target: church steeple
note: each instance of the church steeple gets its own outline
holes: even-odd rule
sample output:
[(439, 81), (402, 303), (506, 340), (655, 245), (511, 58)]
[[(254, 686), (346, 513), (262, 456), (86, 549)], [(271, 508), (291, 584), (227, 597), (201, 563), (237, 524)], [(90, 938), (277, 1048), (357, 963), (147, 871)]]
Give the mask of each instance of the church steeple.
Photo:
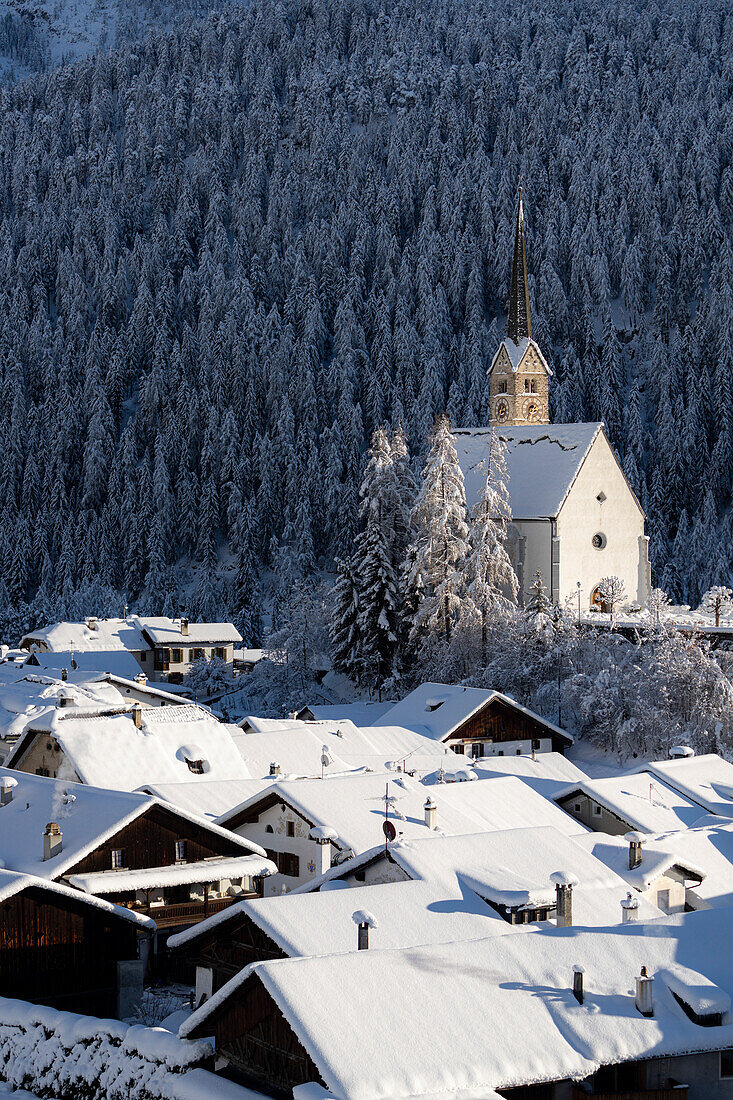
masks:
[(490, 422), (492, 426), (526, 426), (549, 423), (549, 379), (552, 372), (539, 347), (532, 337), (531, 319), (526, 254), (522, 190), (520, 186), (515, 230), (506, 336), (495, 355), (490, 368)]
[(507, 338), (518, 344), (522, 338), (532, 339), (530, 303), (526, 259), (522, 189), (520, 185), (515, 229), (513, 258), (511, 274), (509, 307), (506, 332)]

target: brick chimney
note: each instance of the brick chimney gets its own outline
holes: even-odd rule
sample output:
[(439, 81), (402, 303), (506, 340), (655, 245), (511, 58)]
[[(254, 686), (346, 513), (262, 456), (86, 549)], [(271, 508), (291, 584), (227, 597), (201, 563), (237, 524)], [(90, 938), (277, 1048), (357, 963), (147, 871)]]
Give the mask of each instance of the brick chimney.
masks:
[(429, 830), (434, 831), (437, 826), (437, 806), (429, 794), (427, 800), (424, 806), (424, 816), (425, 824)]
[(14, 789), (17, 785), (17, 780), (9, 776), (5, 776), (0, 781), (0, 806), (4, 806), (12, 802)]
[(54, 822), (49, 822), (46, 826), (43, 836), (43, 860), (46, 861), (56, 856), (62, 851), (63, 835), (59, 824)]
[(571, 927), (573, 923), (572, 894), (573, 889), (578, 883), (577, 878), (568, 872), (558, 871), (550, 874), (550, 881), (555, 884), (556, 894), (556, 924), (557, 928)]
[(137, 729), (142, 729), (142, 708), (139, 704), (135, 704), (132, 709), (132, 714), (135, 725)]
[(642, 842), (646, 839), (645, 834), (635, 831), (626, 834), (625, 838), (629, 843), (629, 858), (628, 863), (630, 871), (641, 865), (642, 861)]

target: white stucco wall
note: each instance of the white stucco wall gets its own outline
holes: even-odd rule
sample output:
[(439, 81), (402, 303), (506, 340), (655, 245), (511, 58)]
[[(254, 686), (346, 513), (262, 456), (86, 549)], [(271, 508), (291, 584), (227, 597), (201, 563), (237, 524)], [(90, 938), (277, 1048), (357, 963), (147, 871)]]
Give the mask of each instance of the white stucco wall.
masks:
[[(592, 592), (604, 576), (615, 575), (624, 581), (627, 600), (637, 600), (644, 606), (648, 593), (648, 562), (643, 515), (605, 436), (601, 431), (596, 438), (556, 520), (556, 533), (559, 559), (557, 571), (560, 604), (569, 596), (577, 600), (577, 582), (581, 581), (581, 607), (586, 610), (590, 605)], [(606, 536), (606, 546), (599, 550), (593, 546), (592, 539), (597, 532)], [(596, 498), (601, 493), (606, 495), (602, 504)]]
[[(286, 804), (284, 809), (278, 804), (264, 811), (257, 822), (246, 823), (236, 829), (237, 833), (271, 851), (289, 853), (299, 857), (299, 876), (279, 874), (264, 879), (264, 895), (269, 896), (288, 892), (318, 876), (327, 867), (322, 859), (328, 850), (334, 858), (337, 852), (336, 845), (322, 846), (309, 838), (311, 825)], [(294, 836), (287, 836), (287, 822), (293, 823)]]

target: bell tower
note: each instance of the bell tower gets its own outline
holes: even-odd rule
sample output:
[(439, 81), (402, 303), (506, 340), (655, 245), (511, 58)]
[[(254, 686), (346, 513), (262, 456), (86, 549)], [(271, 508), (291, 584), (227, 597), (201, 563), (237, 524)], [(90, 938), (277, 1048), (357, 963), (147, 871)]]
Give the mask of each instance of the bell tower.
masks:
[(549, 378), (552, 373), (539, 347), (532, 337), (531, 315), (527, 269), (522, 190), (520, 185), (515, 230), (506, 336), (495, 355), (490, 368), (490, 426), (523, 426), (549, 423)]

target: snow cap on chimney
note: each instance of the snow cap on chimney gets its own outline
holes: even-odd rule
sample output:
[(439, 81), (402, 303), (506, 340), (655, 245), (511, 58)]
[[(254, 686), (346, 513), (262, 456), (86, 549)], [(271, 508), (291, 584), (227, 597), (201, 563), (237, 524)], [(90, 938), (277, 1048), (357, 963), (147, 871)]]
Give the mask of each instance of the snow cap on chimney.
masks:
[(572, 903), (572, 891), (574, 886), (578, 885), (578, 879), (571, 873), (560, 870), (552, 873), (549, 880), (556, 885), (556, 924), (558, 928), (571, 927), (573, 922)]
[(669, 759), (676, 759), (689, 758), (695, 755), (693, 748), (686, 745), (677, 745), (679, 746), (674, 746), (669, 749)]
[(18, 785), (18, 781), (14, 778), (10, 776), (4, 776), (0, 781), (0, 806), (4, 806), (8, 804), (12, 801), (14, 788)]
[(641, 865), (642, 861), (642, 844), (647, 838), (646, 834), (636, 831), (631, 831), (625, 834), (625, 838), (629, 843), (629, 869), (632, 870)]
[(358, 910), (353, 913), (352, 918), (358, 927), (358, 950), (364, 950), (369, 948), (369, 928), (378, 928), (378, 923), (375, 917), (368, 910)]
[(135, 682), (142, 686), (146, 686), (147, 682), (147, 675), (143, 672), (139, 672), (135, 677)]
[(94, 630), (97, 628), (98, 622), (97, 618), (93, 616), (89, 616), (86, 620), (86, 625), (89, 630)]

